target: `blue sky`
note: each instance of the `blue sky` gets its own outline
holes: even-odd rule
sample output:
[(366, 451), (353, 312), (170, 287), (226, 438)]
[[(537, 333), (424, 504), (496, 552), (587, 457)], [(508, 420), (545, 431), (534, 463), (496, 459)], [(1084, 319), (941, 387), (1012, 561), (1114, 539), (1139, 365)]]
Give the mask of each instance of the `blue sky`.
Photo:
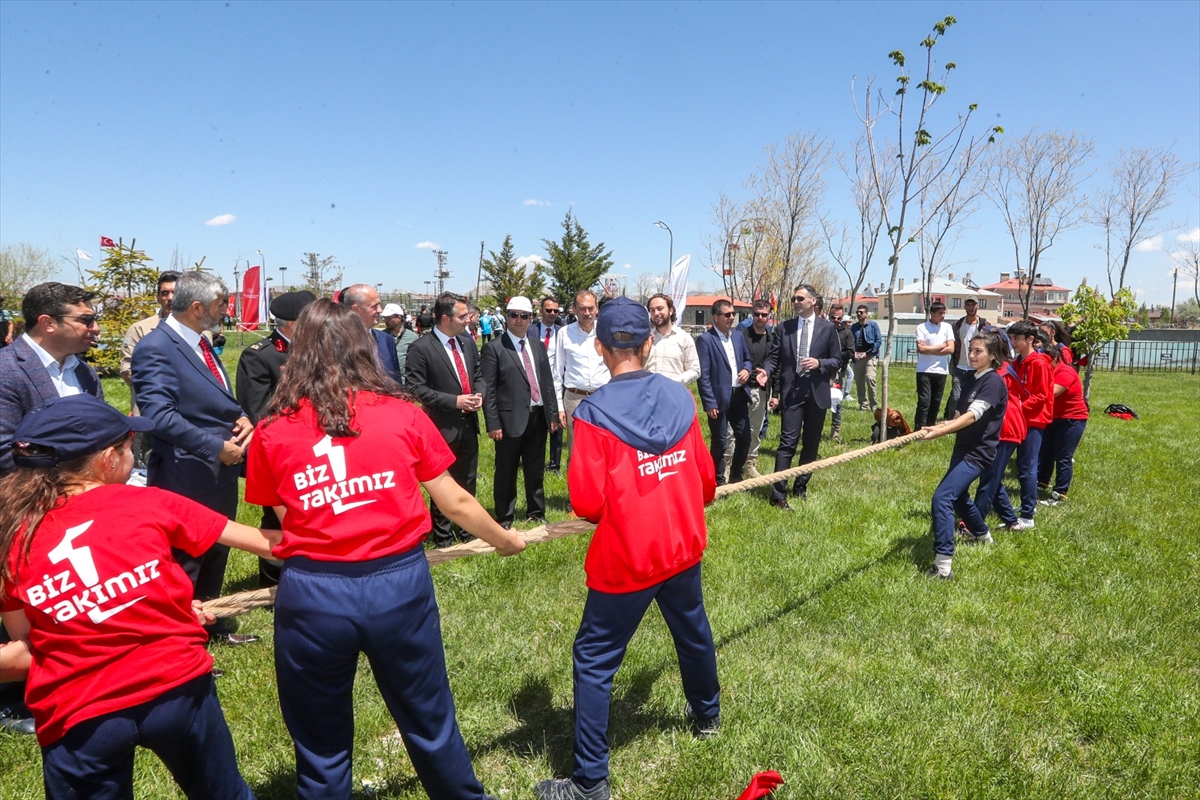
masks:
[[(420, 291), (436, 267), (430, 244), (449, 251), (450, 288), (464, 291), (474, 285), (480, 241), (496, 251), (509, 232), (520, 255), (542, 254), (569, 206), (627, 275), (666, 271), (670, 237), (652, 223), (664, 219), (674, 231), (674, 253), (693, 253), (693, 282), (720, 280), (698, 269), (717, 194), (744, 196), (743, 181), (762, 160), (762, 148), (801, 128), (818, 131), (843, 148), (860, 132), (849, 92), (852, 77), (893, 79), (888, 52), (899, 47), (912, 55), (933, 22), (950, 13), (959, 19), (938, 48), (941, 58), (958, 62), (941, 113), (979, 103), (979, 121), (1018, 135), (1035, 126), (1076, 130), (1096, 137), (1095, 185), (1120, 147), (1171, 146), (1184, 161), (1200, 160), (1200, 2), (1074, 3), (493, 3), (3, 2), (0, 6), (0, 241), (41, 245), (57, 256), (83, 249), (98, 257), (98, 236), (133, 238), (164, 268), (175, 250), (231, 279), (235, 260), (256, 262), (261, 249), (271, 276), (286, 265), (294, 282), (305, 250), (336, 256), (346, 279)], [(985, 204), (954, 250), (955, 269), (988, 283), (1013, 264), (997, 212)], [(1101, 231), (1086, 226), (1063, 237), (1046, 258), (1043, 273), (1072, 288), (1085, 276), (1102, 283)], [(1170, 257), (1150, 246), (1133, 258), (1130, 283), (1149, 302), (1170, 302)], [(1200, 225), (1200, 179), (1192, 173), (1164, 218), (1163, 242)], [(831, 168), (826, 204), (835, 219), (849, 213), (845, 178)], [(881, 282), (889, 272), (881, 258), (868, 277)]]

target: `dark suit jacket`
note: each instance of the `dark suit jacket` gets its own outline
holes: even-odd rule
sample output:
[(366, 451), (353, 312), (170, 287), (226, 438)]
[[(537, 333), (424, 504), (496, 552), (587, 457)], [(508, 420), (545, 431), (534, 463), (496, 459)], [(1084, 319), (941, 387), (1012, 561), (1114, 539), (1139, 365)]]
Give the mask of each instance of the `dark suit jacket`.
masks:
[(768, 376), (776, 381), (780, 387), (779, 396), (782, 406), (798, 404), (810, 394), (818, 407), (828, 409), (831, 405), (829, 388), (830, 378), (838, 373), (842, 365), (840, 341), (834, 325), (826, 319), (814, 316), (814, 325), (809, 344), (809, 356), (819, 361), (818, 369), (800, 377), (796, 374), (798, 318), (788, 319), (776, 327), (773, 335), (772, 344), (764, 368)]
[[(546, 326), (539, 320), (532, 322), (527, 334), (531, 338), (535, 338), (545, 346), (545, 335), (547, 331)], [(550, 345), (553, 346), (554, 338), (557, 333), (564, 325), (556, 322), (549, 328), (550, 338)]]
[[(424, 409), (449, 443), (455, 442), (461, 435), (479, 436), (477, 413), (465, 414), (455, 406), (457, 397), (462, 391), (455, 367), (438, 337), (431, 329), (429, 335), (420, 336), (408, 349), (405, 372), (406, 386), (421, 402)], [(465, 334), (457, 337), (472, 393), (483, 391), (480, 372), (478, 351), (471, 339)]]
[[(244, 413), (236, 399), (217, 379), (176, 332), (164, 322), (146, 335), (135, 348), (131, 364), (132, 377), (142, 416), (155, 420), (151, 455), (148, 462), (148, 483), (194, 498), (202, 498), (216, 489), (237, 481), (242, 467), (222, 465), (219, 460), (224, 441), (231, 439), (233, 425)], [(227, 380), (222, 362), (217, 358), (216, 363)]]
[[(502, 430), (505, 437), (519, 437), (524, 433), (528, 423), (531, 400), (531, 389), (522, 357), (506, 332), (484, 345), (480, 368), (485, 389), (483, 406), (487, 431)], [(541, 341), (529, 336), (526, 340), (533, 369), (537, 378), (548, 429), (558, 418), (558, 409), (552, 374), (547, 353)]]
[[(705, 411), (716, 408), (723, 412), (729, 408), (733, 390), (732, 384), (734, 375), (730, 370), (729, 362), (718, 332), (714, 327), (709, 329), (697, 339), (696, 343), (701, 369), (697, 384), (702, 406)], [(742, 332), (735, 328), (730, 331), (739, 372), (743, 368), (753, 373), (751, 356)], [(750, 380), (739, 389), (749, 395), (751, 391)]]
[[(59, 396), (50, 377), (38, 356), (22, 337), (17, 337), (10, 346), (0, 349), (0, 476), (14, 470), (11, 449), (14, 432), (24, 416), (33, 410), (56, 400)], [(75, 375), (83, 391), (103, 399), (103, 394), (98, 374), (78, 355), (79, 361), (75, 369)]]
[(403, 375), (400, 368), (395, 339), (385, 331), (373, 328), (371, 332), (376, 342), (381, 364), (390, 377), (399, 384), (403, 384)]
[(268, 338), (259, 340), (242, 351), (237, 368), (236, 390), (238, 403), (252, 423), (256, 424), (265, 416), (266, 408), (280, 380), (282, 366), (288, 361), (287, 340), (274, 330)]

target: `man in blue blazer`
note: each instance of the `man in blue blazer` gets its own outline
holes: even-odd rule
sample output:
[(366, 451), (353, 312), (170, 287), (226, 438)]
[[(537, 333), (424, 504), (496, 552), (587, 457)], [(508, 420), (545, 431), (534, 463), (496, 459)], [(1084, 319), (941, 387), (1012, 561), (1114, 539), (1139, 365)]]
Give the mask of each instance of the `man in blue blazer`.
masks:
[(97, 372), (79, 357), (99, 341), (99, 317), (92, 306), (93, 293), (81, 288), (56, 282), (48, 282), (32, 287), (21, 302), (26, 331), (9, 346), (0, 350), (0, 477), (14, 469), (11, 450), (13, 432), (26, 414), (62, 396), (85, 393), (104, 399)]
[(375, 328), (382, 315), (382, 306), (380, 298), (375, 288), (367, 284), (357, 284), (348, 287), (341, 292), (340, 302), (348, 307), (362, 319), (375, 340), (381, 366), (398, 384), (403, 384), (403, 376), (400, 370), (395, 338), (386, 331)]
[(718, 485), (723, 484), (727, 423), (732, 429), (735, 441), (729, 476), (729, 483), (740, 482), (750, 446), (749, 405), (751, 390), (749, 383), (752, 366), (751, 356), (742, 333), (734, 328), (735, 311), (731, 301), (722, 298), (712, 305), (713, 326), (698, 338), (696, 345), (701, 368), (697, 383), (702, 406), (707, 415), (710, 429), (711, 449)]
[[(781, 406), (781, 430), (775, 465), (776, 472), (790, 468), (797, 444), (802, 442), (799, 465), (816, 461), (826, 412), (831, 407), (830, 380), (841, 368), (840, 342), (834, 325), (815, 313), (822, 296), (809, 284), (799, 284), (793, 292), (792, 301), (798, 316), (783, 322), (775, 328), (770, 349), (764, 366), (758, 373), (759, 384), (764, 387), (770, 379), (778, 386), (769, 407)], [(789, 510), (786, 480), (773, 485), (771, 504), (780, 509)], [(792, 490), (793, 497), (805, 498), (809, 475), (797, 477)]]
[[(142, 416), (155, 420), (147, 484), (180, 494), (235, 520), (238, 507), (238, 480), (253, 427), (235, 398), (228, 375), (204, 333), (220, 330), (229, 292), (219, 277), (191, 270), (182, 274), (176, 285), (172, 313), (137, 343), (131, 361), (132, 379)], [(178, 549), (172, 552), (193, 583), (197, 600), (220, 597), (228, 554), (227, 546), (215, 545), (198, 559)], [(258, 638), (233, 634), (220, 622), (209, 628), (210, 636), (230, 644), (242, 644)]]

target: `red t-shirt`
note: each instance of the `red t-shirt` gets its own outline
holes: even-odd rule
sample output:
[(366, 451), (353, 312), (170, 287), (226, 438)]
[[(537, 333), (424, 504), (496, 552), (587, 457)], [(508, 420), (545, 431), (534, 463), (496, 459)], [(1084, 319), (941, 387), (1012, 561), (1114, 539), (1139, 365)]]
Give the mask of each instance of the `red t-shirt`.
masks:
[(7, 585), (0, 606), (5, 611), (23, 610), (30, 623), (29, 640), (33, 657), (26, 689), (26, 701), (36, 722), (39, 745), (51, 745), (79, 722), (144, 703), (211, 670), (213, 661), (205, 649), (208, 637), (191, 609), (193, 590), (189, 578), (171, 556), (172, 546), (198, 557), (214, 544), (228, 521), (225, 517), (179, 495), (153, 488), (107, 485), (71, 497), (46, 515), (34, 534), (28, 562), (22, 556), (24, 535), (19, 535), (9, 558), (16, 584)]
[(1005, 364), (1001, 371), (1008, 391), (1008, 401), (999, 441), (1020, 444), (1027, 437), (1027, 426), (1021, 400), (1022, 388), (1014, 367), (1010, 364)]
[(1053, 379), (1054, 384), (1066, 387), (1066, 391), (1056, 395), (1054, 402), (1054, 419), (1086, 420), (1089, 416), (1089, 410), (1084, 400), (1081, 381), (1078, 374), (1072, 367), (1065, 363), (1061, 363), (1054, 368)]
[(365, 392), (357, 394), (352, 425), (361, 436), (330, 438), (317, 425), (316, 412), (306, 399), (296, 414), (258, 423), (247, 457), (246, 502), (264, 506), (284, 506), (283, 541), (272, 552), (278, 558), (302, 556), (321, 561), (351, 562), (375, 559), (403, 552), (419, 544), (432, 525), (419, 483), (440, 476), (456, 459), (427, 415), (407, 400)]

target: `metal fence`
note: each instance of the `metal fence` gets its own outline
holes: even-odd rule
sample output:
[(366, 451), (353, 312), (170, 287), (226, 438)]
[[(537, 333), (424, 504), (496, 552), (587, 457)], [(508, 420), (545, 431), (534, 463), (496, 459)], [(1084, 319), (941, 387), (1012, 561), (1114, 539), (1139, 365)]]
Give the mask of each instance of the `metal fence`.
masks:
[[(1200, 342), (1125, 340), (1107, 344), (1094, 358), (1096, 369), (1121, 370), (1125, 371), (1188, 372), (1195, 375), (1200, 364)], [(915, 334), (896, 334), (893, 338), (893, 363), (915, 364), (917, 357)]]

